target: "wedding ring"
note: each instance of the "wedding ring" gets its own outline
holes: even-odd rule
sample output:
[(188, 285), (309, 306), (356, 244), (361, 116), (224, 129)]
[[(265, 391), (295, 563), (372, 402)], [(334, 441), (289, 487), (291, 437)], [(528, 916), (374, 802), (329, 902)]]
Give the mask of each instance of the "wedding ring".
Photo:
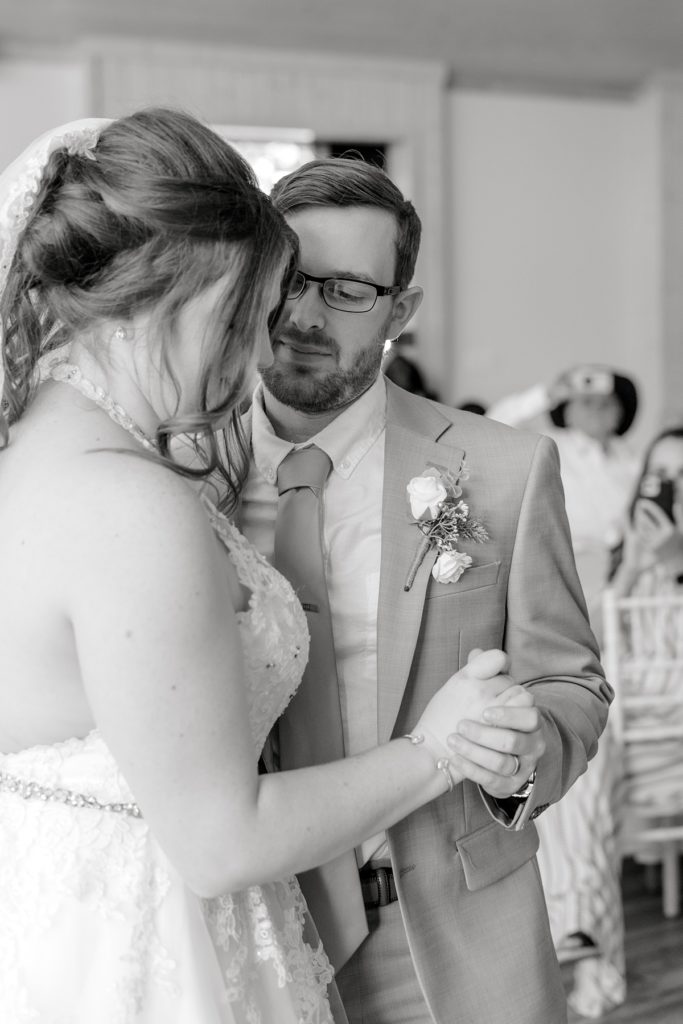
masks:
[(515, 754), (510, 755), (515, 759), (515, 765), (513, 770), (509, 775), (513, 776), (517, 775), (520, 771), (521, 766), (519, 757)]

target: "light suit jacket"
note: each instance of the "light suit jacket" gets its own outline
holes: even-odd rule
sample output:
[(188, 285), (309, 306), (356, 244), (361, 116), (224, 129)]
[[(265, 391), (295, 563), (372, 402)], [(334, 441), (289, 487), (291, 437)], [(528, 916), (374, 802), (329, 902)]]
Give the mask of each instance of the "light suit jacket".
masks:
[[(432, 695), (452, 673), (465, 664), (471, 648), (502, 648), (510, 655), (512, 678), (530, 687), (549, 726), (547, 748), (538, 765), (536, 782), (520, 830), (507, 829), (495, 803), (468, 781), (408, 816), (387, 832), (400, 905), (418, 978), (436, 1024), (559, 1024), (566, 1020), (566, 1002), (552, 943), (535, 853), (539, 842), (531, 816), (563, 795), (596, 751), (613, 692), (604, 679), (574, 565), (555, 445), (548, 438), (511, 429), (488, 419), (414, 397), (387, 381), (387, 418), (382, 520), (382, 554), (378, 619), (378, 726), (380, 743), (410, 731)], [(488, 542), (458, 544), (474, 561), (456, 583), (438, 584), (430, 574), (437, 552), (428, 551), (409, 590), (404, 588), (422, 536), (408, 514), (406, 484), (432, 464), (458, 472), (464, 454), (469, 472), (462, 496), (490, 533)]]

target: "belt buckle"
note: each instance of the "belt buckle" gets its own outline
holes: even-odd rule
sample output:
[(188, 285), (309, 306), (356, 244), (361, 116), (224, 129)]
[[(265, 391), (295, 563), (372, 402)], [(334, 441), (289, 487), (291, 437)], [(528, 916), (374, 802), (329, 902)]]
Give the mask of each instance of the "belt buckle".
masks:
[(378, 906), (383, 907), (389, 905), (391, 901), (390, 894), (389, 874), (386, 868), (380, 867), (375, 869), (378, 893)]

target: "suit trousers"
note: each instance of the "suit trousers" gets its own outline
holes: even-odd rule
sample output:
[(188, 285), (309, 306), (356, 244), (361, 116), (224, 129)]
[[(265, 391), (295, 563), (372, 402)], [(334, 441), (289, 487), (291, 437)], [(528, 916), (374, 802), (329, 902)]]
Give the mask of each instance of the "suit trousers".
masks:
[(337, 985), (350, 1024), (434, 1024), (422, 992), (413, 965), (399, 904), (396, 900), (387, 906), (366, 910), (370, 934), (336, 976)]

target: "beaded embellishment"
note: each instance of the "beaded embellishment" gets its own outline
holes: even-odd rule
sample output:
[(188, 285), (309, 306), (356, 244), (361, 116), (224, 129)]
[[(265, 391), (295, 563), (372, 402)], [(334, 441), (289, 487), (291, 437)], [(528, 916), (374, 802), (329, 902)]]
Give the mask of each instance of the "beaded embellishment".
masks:
[(133, 802), (119, 803), (102, 803), (94, 797), (61, 788), (46, 787), (34, 782), (21, 779), (8, 773), (0, 772), (0, 792), (7, 792), (12, 793), (24, 799), (39, 799), (43, 801), (51, 801), (63, 803), (76, 807), (85, 807), (115, 813), (121, 813), (134, 817), (141, 818), (142, 814), (138, 805)]
[(69, 384), (98, 406), (116, 423), (124, 429), (142, 446), (148, 450), (155, 451), (159, 449), (154, 441), (142, 431), (122, 406), (115, 402), (109, 394), (102, 388), (83, 376), (79, 367), (64, 361), (59, 361), (46, 368), (46, 375), (53, 380)]

